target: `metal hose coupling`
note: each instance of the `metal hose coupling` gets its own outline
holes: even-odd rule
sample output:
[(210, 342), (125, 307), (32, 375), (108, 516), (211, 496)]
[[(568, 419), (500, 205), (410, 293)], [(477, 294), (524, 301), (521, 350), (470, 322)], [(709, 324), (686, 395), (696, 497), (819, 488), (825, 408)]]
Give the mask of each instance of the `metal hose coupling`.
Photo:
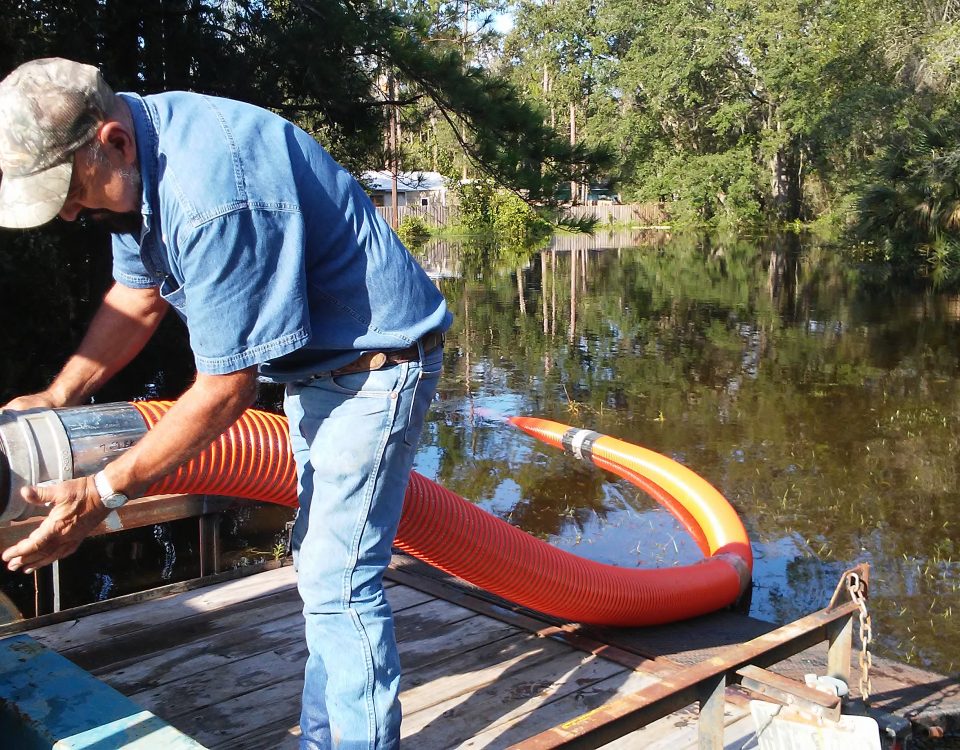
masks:
[(43, 408), (20, 411), (0, 410), (0, 525), (46, 513), (45, 508), (28, 504), (20, 497), (22, 487), (58, 482), (94, 473), (135, 444), (147, 431), (146, 423), (135, 407), (128, 402), (57, 409)]

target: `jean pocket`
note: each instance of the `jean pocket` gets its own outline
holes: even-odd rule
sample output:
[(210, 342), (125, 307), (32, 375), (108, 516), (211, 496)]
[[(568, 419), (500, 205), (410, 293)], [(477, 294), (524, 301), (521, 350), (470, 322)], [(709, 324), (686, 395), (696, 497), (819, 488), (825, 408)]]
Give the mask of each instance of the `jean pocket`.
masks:
[(316, 384), (342, 394), (357, 397), (385, 397), (396, 392), (405, 373), (406, 363), (378, 370), (367, 371), (329, 376), (318, 380)]
[(409, 446), (415, 448), (419, 442), (426, 416), (435, 394), (440, 376), (440, 369), (438, 365), (435, 370), (431, 369), (421, 369), (415, 386), (410, 417), (404, 436), (404, 442)]

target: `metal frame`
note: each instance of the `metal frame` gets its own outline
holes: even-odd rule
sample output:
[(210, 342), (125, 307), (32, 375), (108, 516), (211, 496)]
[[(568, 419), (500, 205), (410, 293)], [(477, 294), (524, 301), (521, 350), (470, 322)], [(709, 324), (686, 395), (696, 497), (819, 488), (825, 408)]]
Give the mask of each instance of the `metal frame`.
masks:
[[(93, 537), (156, 524), (196, 517), (198, 521), (198, 536), (200, 555), (200, 577), (220, 573), (220, 513), (235, 503), (234, 499), (219, 496), (191, 494), (149, 496), (133, 500), (117, 510), (120, 526), (101, 523), (92, 533)], [(54, 563), (34, 573), (35, 601), (35, 616), (61, 612), (59, 562)], [(38, 516), (0, 526), (0, 549), (5, 549), (28, 536), (43, 522), (43, 516)]]
[(762, 667), (773, 665), (824, 641), (828, 642), (828, 674), (849, 683), (851, 666), (853, 618), (859, 611), (859, 605), (853, 601), (839, 603), (841, 592), (851, 574), (857, 574), (865, 581), (868, 577), (868, 565), (862, 564), (843, 574), (830, 606), (745, 643), (728, 648), (714, 658), (680, 670), (665, 679), (511, 746), (512, 750), (545, 750), (555, 748), (592, 750), (610, 742), (694, 703), (700, 705), (699, 750), (723, 750), (723, 715), (725, 687), (742, 681), (738, 671), (751, 665)]

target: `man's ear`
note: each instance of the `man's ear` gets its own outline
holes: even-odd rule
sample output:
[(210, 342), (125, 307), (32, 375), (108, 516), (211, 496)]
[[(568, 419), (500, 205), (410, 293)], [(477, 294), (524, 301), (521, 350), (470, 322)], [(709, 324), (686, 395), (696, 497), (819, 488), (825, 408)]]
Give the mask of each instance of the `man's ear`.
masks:
[(119, 157), (123, 163), (130, 165), (136, 162), (137, 157), (135, 141), (131, 132), (123, 123), (115, 120), (109, 120), (102, 124), (97, 133), (97, 137), (106, 152)]

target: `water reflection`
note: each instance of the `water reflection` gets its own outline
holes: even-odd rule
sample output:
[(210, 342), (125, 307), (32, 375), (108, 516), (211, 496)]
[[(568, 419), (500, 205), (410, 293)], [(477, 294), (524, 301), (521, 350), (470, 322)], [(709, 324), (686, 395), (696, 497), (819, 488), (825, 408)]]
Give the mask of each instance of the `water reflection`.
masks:
[[(888, 278), (845, 265), (831, 249), (793, 235), (760, 240), (674, 237), (665, 234), (603, 232), (595, 238), (559, 235), (542, 248), (434, 241), (417, 251), (457, 315), (448, 339), (443, 381), (416, 465), (420, 471), (537, 537), (594, 560), (628, 566), (665, 566), (691, 563), (701, 556), (696, 544), (675, 519), (635, 488), (520, 435), (501, 420), (508, 414), (538, 415), (593, 429), (652, 448), (686, 464), (717, 486), (739, 510), (752, 538), (757, 562), (752, 614), (780, 622), (825, 606), (842, 571), (860, 560), (872, 563), (871, 607), (879, 652), (953, 673), (960, 663), (960, 631), (951, 609), (960, 605), (957, 523), (960, 490), (955, 459), (960, 442), (960, 390), (957, 379), (960, 297), (901, 287)], [(25, 249), (41, 278), (49, 276), (42, 299), (0, 275), (0, 286), (16, 295), (3, 304), (5, 366), (0, 366), (0, 391), (7, 396), (44, 385), (73, 343), (108, 276), (102, 268), (83, 277), (81, 293), (70, 290), (65, 279), (95, 255), (55, 255), (57, 243)], [(196, 574), (195, 532), (173, 526), (163, 540), (148, 529), (82, 549), (70, 566), (75, 597), (125, 593), (141, 581), (170, 572), (175, 580)], [(190, 360), (180, 328), (174, 326), (100, 400), (176, 396), (190, 379)], [(286, 511), (244, 508), (222, 526), (237, 543), (230, 557), (241, 565), (250, 550), (268, 555), (283, 527)], [(0, 573), (3, 591), (14, 598), (23, 580)], [(278, 408), (278, 393), (264, 390), (261, 406)]]
[(636, 490), (523, 438), (498, 422), (474, 419), (477, 413), (535, 414), (591, 428), (656, 449), (695, 469), (718, 487), (740, 511), (754, 542), (757, 561), (753, 614), (783, 622), (825, 605), (843, 570), (862, 559), (872, 563), (874, 627), (880, 651), (952, 673), (960, 662), (952, 607), (960, 604), (960, 574), (955, 525), (960, 496), (955, 460), (958, 438), (958, 298), (881, 283), (842, 262), (834, 251), (792, 235), (760, 241), (663, 237), (652, 243), (606, 234), (593, 247), (563, 239), (528, 255), (491, 253), (479, 264), (474, 250), (450, 241), (425, 248), (449, 272), (437, 280), (456, 312), (437, 412), (420, 455), (420, 470), (529, 532), (590, 558), (622, 565), (667, 565), (693, 562), (700, 553), (681, 526)]

